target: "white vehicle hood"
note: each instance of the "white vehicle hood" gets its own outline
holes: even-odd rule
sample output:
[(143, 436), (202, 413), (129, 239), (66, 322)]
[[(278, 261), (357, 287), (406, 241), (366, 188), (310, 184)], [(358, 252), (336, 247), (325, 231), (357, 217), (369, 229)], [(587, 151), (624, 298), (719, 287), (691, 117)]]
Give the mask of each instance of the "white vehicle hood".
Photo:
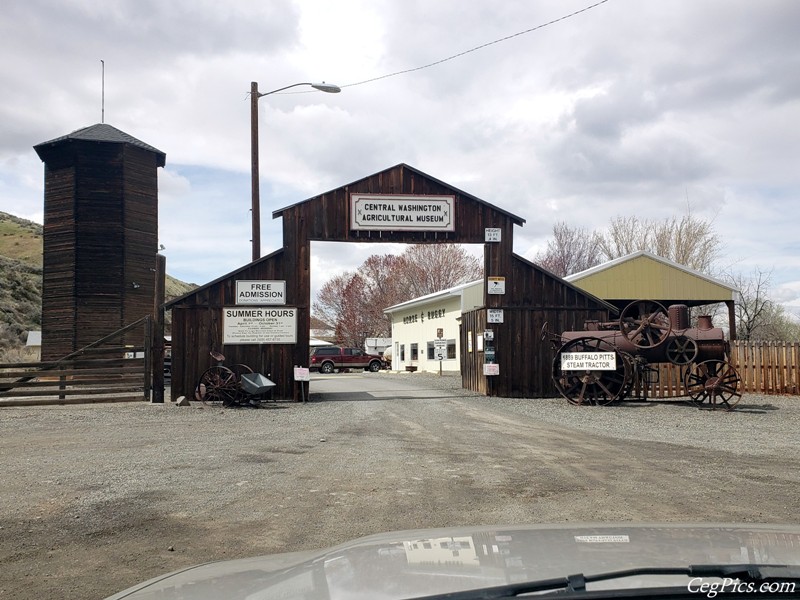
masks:
[[(107, 600), (266, 600), (271, 599), (368, 600), (394, 600), (526, 581), (563, 577), (581, 572), (586, 575), (639, 567), (682, 567), (701, 564), (741, 564), (746, 563), (800, 565), (800, 525), (665, 525), (621, 524), (617, 525), (468, 527), (402, 531), (370, 536), (324, 550), (266, 556), (198, 565), (153, 579), (112, 596)], [(679, 576), (625, 578), (596, 585), (594, 589), (606, 589), (674, 585), (686, 588), (690, 578)]]

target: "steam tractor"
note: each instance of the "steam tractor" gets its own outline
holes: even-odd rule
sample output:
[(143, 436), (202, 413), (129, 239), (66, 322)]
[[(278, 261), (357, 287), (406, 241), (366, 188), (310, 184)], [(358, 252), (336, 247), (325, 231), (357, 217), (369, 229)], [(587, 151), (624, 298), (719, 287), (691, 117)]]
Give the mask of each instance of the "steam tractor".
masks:
[(646, 399), (648, 386), (656, 380), (659, 371), (651, 366), (656, 363), (671, 363), (680, 369), (684, 393), (692, 403), (698, 407), (732, 409), (741, 398), (739, 391), (740, 377), (729, 361), (729, 345), (722, 330), (714, 327), (710, 316), (699, 316), (696, 327), (690, 327), (688, 306), (682, 304), (670, 305), (668, 310), (658, 302), (639, 299), (625, 307), (617, 322), (586, 321), (584, 331), (567, 331), (555, 336), (547, 332), (547, 323), (542, 330), (542, 339), (549, 338), (557, 350), (552, 366), (553, 380), (560, 393), (573, 405), (605, 405), (628, 398), (634, 389), (639, 391), (638, 399)]

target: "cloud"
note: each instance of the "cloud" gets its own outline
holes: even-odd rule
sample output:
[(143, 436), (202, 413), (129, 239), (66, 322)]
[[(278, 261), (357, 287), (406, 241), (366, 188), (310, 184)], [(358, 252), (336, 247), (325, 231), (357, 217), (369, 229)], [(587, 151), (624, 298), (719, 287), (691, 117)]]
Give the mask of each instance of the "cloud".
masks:
[[(545, 245), (555, 221), (593, 229), (620, 215), (660, 218), (682, 213), (688, 204), (696, 214), (712, 219), (727, 245), (723, 266), (775, 265), (775, 282), (794, 282), (800, 170), (796, 169), (796, 149), (800, 144), (800, 54), (795, 38), (800, 4), (781, 0), (674, 0), (668, 3), (610, 1), (584, 13), (422, 70), (414, 69), (556, 19), (591, 4), (583, 0), (552, 3), (439, 0), (375, 0), (242, 2), (169, 1), (33, 0), (8, 4), (0, 28), (0, 49), (7, 58), (0, 67), (0, 210), (22, 215), (42, 214), (43, 166), (31, 147), (101, 120), (101, 60), (105, 61), (105, 121), (167, 153), (167, 166), (160, 174), (160, 239), (166, 245), (170, 273), (195, 282), (208, 281), (250, 260), (250, 81), (257, 81), (262, 92), (297, 82), (325, 80), (344, 86), (342, 94), (275, 94), (259, 99), (262, 244), (265, 253), (280, 245), (281, 222), (270, 218), (272, 211), (404, 162), (527, 220), (515, 233), (515, 250), (525, 254)], [(364, 258), (360, 249), (318, 251), (322, 271), (356, 267)], [(348, 85), (394, 72), (413, 71), (362, 85)]]

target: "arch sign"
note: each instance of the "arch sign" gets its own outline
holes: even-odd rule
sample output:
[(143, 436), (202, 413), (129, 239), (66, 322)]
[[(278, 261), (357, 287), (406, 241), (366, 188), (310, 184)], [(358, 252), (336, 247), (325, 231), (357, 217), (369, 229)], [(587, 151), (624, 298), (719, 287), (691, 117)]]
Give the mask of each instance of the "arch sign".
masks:
[(450, 195), (434, 196), (417, 195), (411, 196), (371, 194), (351, 194), (351, 231), (437, 231), (450, 232), (455, 231), (454, 222), (455, 210), (454, 212), (455, 197)]

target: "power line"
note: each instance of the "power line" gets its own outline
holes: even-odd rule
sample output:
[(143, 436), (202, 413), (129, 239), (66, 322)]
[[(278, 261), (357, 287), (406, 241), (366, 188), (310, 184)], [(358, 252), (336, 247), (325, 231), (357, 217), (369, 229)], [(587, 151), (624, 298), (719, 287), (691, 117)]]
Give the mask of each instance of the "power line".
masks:
[(488, 47), (538, 30), (573, 17), (597, 7), (609, 1), (610, 0), (600, 0), (600, 1), (569, 14), (514, 34), (503, 37), (480, 45), (450, 56), (425, 65), (413, 68), (403, 70), (357, 82), (340, 86), (341, 88), (352, 87), (396, 76), (414, 72), (433, 67)]

